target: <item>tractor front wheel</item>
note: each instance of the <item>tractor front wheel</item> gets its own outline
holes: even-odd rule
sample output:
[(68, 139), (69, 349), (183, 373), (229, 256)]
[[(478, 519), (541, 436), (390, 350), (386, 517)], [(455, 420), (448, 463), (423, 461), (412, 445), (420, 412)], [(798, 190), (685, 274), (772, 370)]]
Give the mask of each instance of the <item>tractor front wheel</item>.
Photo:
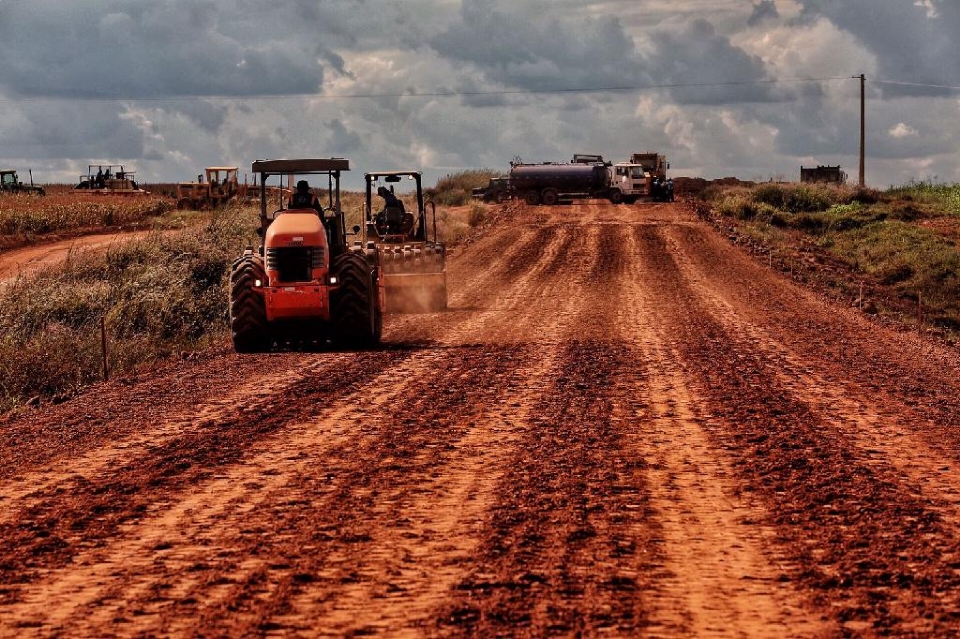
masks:
[(371, 267), (363, 255), (353, 253), (345, 253), (334, 260), (332, 270), (338, 278), (339, 286), (331, 295), (331, 317), (334, 328), (334, 340), (338, 343), (351, 347), (368, 348), (376, 346), (380, 342), (382, 330), (382, 310), (379, 305), (376, 285)]
[(270, 349), (271, 343), (268, 327), (265, 302), (262, 294), (255, 290), (258, 280), (261, 284), (267, 280), (261, 257), (250, 255), (245, 255), (237, 260), (234, 264), (230, 280), (230, 319), (233, 344), (237, 353), (263, 352)]

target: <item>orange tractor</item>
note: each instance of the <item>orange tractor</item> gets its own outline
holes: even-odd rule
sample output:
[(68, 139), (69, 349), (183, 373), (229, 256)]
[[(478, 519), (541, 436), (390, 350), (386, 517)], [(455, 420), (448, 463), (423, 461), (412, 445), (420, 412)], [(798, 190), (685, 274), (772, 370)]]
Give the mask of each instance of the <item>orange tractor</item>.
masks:
[(314, 198), (315, 208), (290, 208), (282, 198), (276, 203), (268, 202), (268, 190), (261, 191), (260, 212), (262, 245), (257, 252), (250, 246), (233, 263), (230, 281), (230, 320), (234, 347), (237, 352), (260, 352), (283, 346), (321, 345), (331, 342), (336, 346), (369, 348), (380, 343), (384, 295), (378, 252), (374, 247), (348, 243), (340, 196), (340, 174), (349, 169), (349, 161), (341, 158), (326, 159), (258, 160), (251, 166), (264, 186), (271, 175), (290, 180), (307, 176), (326, 176), (326, 203), (322, 205)]
[[(383, 279), (386, 292), (386, 307), (389, 312), (432, 312), (445, 310), (447, 306), (447, 293), (445, 263), (446, 251), (444, 244), (437, 241), (435, 204), (431, 202), (425, 204), (422, 186), (422, 174), (418, 171), (388, 171), (366, 173), (365, 227), (364, 246), (375, 246), (383, 271)], [(413, 193), (396, 196), (394, 186), (405, 180), (414, 181)], [(374, 195), (384, 198), (381, 210), (374, 210)], [(427, 206), (432, 212), (432, 228), (428, 228)], [(402, 198), (412, 200), (409, 211)]]

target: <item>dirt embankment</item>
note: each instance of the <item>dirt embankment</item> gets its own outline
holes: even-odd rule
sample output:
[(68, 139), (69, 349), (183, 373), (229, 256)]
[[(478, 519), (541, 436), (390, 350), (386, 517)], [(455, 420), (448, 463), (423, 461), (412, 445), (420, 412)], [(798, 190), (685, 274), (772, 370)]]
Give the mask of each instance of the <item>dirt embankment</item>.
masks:
[(951, 636), (960, 623), (960, 487), (957, 353), (873, 325), (851, 310), (831, 306), (741, 253), (680, 205), (583, 205), (520, 209), (459, 249), (449, 265), (449, 312), (388, 317), (382, 351), (238, 356), (226, 351), (97, 387), (71, 402), (0, 422), (0, 635), (347, 636), (381, 633), (388, 636), (815, 636), (880, 635)]

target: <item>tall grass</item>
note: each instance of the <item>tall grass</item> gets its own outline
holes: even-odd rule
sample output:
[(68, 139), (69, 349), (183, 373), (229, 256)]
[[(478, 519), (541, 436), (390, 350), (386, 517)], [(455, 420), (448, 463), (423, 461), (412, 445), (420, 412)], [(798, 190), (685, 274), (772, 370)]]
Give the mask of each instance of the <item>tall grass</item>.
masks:
[(244, 244), (255, 243), (256, 210), (249, 208), (218, 211), (206, 225), (173, 234), (153, 233), (143, 239), (118, 244), (105, 252), (75, 253), (66, 262), (9, 284), (0, 294), (0, 409), (7, 410), (33, 397), (67, 396), (101, 376), (99, 328), (101, 318), (105, 319), (110, 347), (110, 368), (120, 373), (179, 352), (202, 348), (226, 334), (228, 314), (226, 288), (229, 265)]
[(46, 197), (29, 196), (18, 194), (0, 195), (0, 235), (38, 235), (94, 227), (112, 227), (134, 224), (162, 215), (173, 208), (168, 200), (151, 197), (91, 196), (79, 196), (72, 194), (51, 195)]
[(887, 192), (892, 196), (904, 200), (931, 203), (942, 207), (956, 215), (960, 215), (960, 184), (940, 184), (929, 181), (917, 181), (891, 189)]

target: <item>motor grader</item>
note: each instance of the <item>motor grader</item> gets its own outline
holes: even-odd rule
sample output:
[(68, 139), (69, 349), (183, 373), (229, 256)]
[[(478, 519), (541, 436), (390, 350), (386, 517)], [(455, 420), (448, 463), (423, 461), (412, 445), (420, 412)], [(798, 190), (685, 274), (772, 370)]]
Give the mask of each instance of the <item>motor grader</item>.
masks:
[[(358, 243), (348, 244), (340, 193), (340, 174), (349, 169), (349, 160), (340, 158), (311, 159), (257, 160), (251, 167), (264, 186), (272, 175), (290, 180), (312, 176), (326, 177), (327, 184), (325, 205), (313, 197), (314, 208), (290, 208), (283, 198), (271, 202), (268, 189), (261, 190), (259, 234), (263, 245), (256, 251), (251, 245), (233, 262), (230, 280), (230, 320), (234, 349), (242, 353), (269, 351), (274, 347), (324, 345), (367, 348), (377, 345), (381, 338), (384, 295), (378, 251)], [(358, 234), (361, 227), (355, 226), (352, 233)]]
[(238, 167), (205, 167), (205, 181), (201, 180), (199, 175), (197, 182), (189, 182), (179, 183), (177, 187), (177, 208), (181, 210), (187, 209), (198, 210), (210, 209), (227, 203), (239, 195), (241, 187), (238, 182)]
[[(445, 245), (437, 241), (435, 202), (425, 204), (422, 183), (422, 174), (418, 171), (382, 171), (365, 173), (366, 191), (364, 245), (372, 245), (378, 254), (383, 270), (383, 278), (386, 295), (386, 311), (391, 312), (432, 312), (445, 310), (447, 306), (447, 294), (445, 265), (446, 257)], [(415, 211), (407, 211), (402, 199), (394, 194), (394, 187), (405, 180), (414, 182), (415, 189), (406, 199), (415, 198)], [(374, 195), (383, 188), (389, 193), (381, 210), (374, 211)], [(427, 206), (432, 210), (432, 229), (428, 229)]]

